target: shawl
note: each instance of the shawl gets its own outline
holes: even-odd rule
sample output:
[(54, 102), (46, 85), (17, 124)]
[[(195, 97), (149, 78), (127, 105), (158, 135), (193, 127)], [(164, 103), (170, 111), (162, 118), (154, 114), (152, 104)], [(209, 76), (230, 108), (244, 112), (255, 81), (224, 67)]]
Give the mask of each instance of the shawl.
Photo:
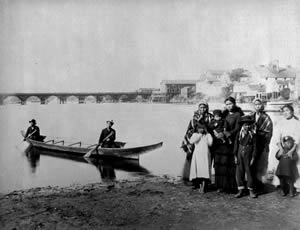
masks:
[[(273, 133), (273, 124), (271, 119), (268, 114), (267, 114), (264, 112), (262, 112), (256, 123), (256, 133), (261, 136), (264, 136), (266, 139), (267, 143), (269, 143), (272, 137)], [(252, 113), (254, 114), (251, 114), (252, 118), (255, 120), (256, 113)]]
[(199, 111), (195, 111), (192, 120), (190, 120), (188, 127), (183, 140), (182, 143), (181, 147), (186, 153), (190, 155), (193, 153), (195, 146), (189, 142), (190, 137), (192, 136), (195, 131), (195, 126), (196, 128), (197, 124), (203, 124), (207, 127), (210, 122), (212, 121), (213, 117), (214, 116), (210, 113), (200, 114)]

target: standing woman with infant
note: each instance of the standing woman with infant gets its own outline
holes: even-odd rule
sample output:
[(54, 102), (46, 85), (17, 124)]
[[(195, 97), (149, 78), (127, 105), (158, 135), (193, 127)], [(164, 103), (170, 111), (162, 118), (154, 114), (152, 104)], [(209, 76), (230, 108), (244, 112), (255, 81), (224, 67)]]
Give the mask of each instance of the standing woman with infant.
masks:
[[(236, 105), (236, 100), (232, 97), (228, 97), (225, 101), (225, 107), (226, 109), (224, 113), (225, 121), (225, 130), (223, 133), (215, 134), (215, 139), (213, 143), (212, 151), (214, 155), (215, 179), (215, 184), (219, 192), (224, 192), (222, 191), (233, 193), (237, 192), (237, 187), (235, 177), (236, 170), (233, 151), (235, 139), (240, 129), (240, 119), (243, 114), (242, 110)], [(227, 141), (224, 144), (223, 140), (225, 135)]]

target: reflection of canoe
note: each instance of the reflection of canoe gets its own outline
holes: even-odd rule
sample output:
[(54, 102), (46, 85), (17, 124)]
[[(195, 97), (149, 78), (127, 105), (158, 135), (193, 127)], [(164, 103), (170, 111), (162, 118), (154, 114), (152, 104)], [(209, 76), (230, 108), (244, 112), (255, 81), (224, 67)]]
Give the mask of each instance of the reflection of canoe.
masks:
[(127, 158), (118, 158), (118, 160), (114, 157), (109, 156), (105, 156), (100, 159), (91, 158), (87, 159), (80, 156), (78, 156), (66, 153), (62, 153), (57, 151), (50, 151), (43, 149), (32, 148), (26, 155), (35, 167), (36, 167), (37, 163), (36, 162), (40, 160), (40, 155), (44, 155), (56, 158), (64, 159), (68, 160), (88, 164), (86, 163), (91, 164), (97, 167), (98, 168), (101, 166), (108, 166), (113, 168), (114, 169), (130, 172), (149, 173), (147, 169), (141, 166), (140, 165), (138, 160), (137, 159)]
[[(107, 156), (118, 157), (131, 157), (159, 148), (162, 146), (162, 142), (150, 145), (136, 147), (132, 147), (128, 148), (125, 147), (126, 143), (122, 142), (115, 142), (116, 148), (98, 148), (98, 155), (94, 149), (91, 157)], [(27, 138), (27, 142), (31, 144), (31, 147), (48, 150), (49, 151), (54, 151), (71, 155), (83, 157), (86, 153), (95, 148), (95, 144), (88, 147), (80, 147), (82, 146), (75, 147), (74, 144), (82, 144), (80, 143), (75, 143), (71, 145), (64, 145), (64, 141), (54, 142), (53, 140), (44, 142), (40, 142), (28, 139)]]

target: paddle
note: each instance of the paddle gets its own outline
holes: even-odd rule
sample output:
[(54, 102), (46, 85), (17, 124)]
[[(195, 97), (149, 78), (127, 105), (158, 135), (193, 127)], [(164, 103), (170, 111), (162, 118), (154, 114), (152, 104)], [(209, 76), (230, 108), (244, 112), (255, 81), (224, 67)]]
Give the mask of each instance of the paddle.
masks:
[[(25, 141), (23, 139), (16, 147), (20, 150), (24, 152), (26, 152), (30, 145), (31, 144)], [(26, 140), (30, 137), (35, 133), (35, 131), (30, 134), (25, 138), (25, 131), (23, 130), (20, 131), (21, 134), (25, 139)], [(20, 146), (22, 143), (22, 147)]]
[(31, 133), (25, 138), (25, 132), (26, 131), (22, 130), (20, 131), (22, 136), (26, 139), (30, 138), (37, 130), (35, 130)]
[(83, 156), (85, 158), (89, 158), (95, 150), (97, 150), (99, 146), (113, 134), (114, 134), (113, 130), (108, 136), (104, 138), (102, 142), (98, 144), (95, 148), (92, 149)]
[[(20, 132), (23, 137), (25, 137), (25, 132), (26, 131), (22, 130)], [(18, 148), (20, 147), (18, 146), (24, 142), (25, 141), (23, 140), (15, 146)]]

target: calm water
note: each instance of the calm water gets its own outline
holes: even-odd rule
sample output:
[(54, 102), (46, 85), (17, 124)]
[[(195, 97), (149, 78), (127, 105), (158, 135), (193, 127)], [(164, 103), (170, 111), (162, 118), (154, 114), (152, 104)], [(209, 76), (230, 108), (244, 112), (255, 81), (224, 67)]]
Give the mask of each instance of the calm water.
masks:
[[(0, 154), (0, 194), (27, 188), (46, 186), (67, 186), (73, 184), (85, 184), (97, 182), (104, 182), (103, 176), (95, 165), (82, 161), (77, 161), (42, 155), (36, 161), (34, 167), (24, 153), (19, 150), (22, 146), (21, 129), (26, 130), (30, 119), (35, 118), (41, 130), (41, 134), (46, 135), (48, 139), (63, 139), (68, 143), (79, 141), (92, 144), (96, 143), (101, 129), (105, 127), (105, 121), (112, 119), (116, 122), (114, 127), (117, 131), (117, 139), (131, 144), (142, 145), (164, 141), (163, 147), (140, 156), (140, 168), (130, 166), (107, 165), (115, 175), (117, 180), (127, 179), (131, 180), (139, 177), (146, 171), (154, 175), (161, 175), (180, 176), (185, 156), (179, 148), (189, 120), (197, 106), (191, 105), (151, 104), (119, 103), (104, 103), (102, 104), (53, 104), (43, 105), (37, 104), (0, 106), (0, 112), (1, 116), (0, 125), (2, 132)], [(211, 105), (212, 109), (221, 107), (222, 105)]]

